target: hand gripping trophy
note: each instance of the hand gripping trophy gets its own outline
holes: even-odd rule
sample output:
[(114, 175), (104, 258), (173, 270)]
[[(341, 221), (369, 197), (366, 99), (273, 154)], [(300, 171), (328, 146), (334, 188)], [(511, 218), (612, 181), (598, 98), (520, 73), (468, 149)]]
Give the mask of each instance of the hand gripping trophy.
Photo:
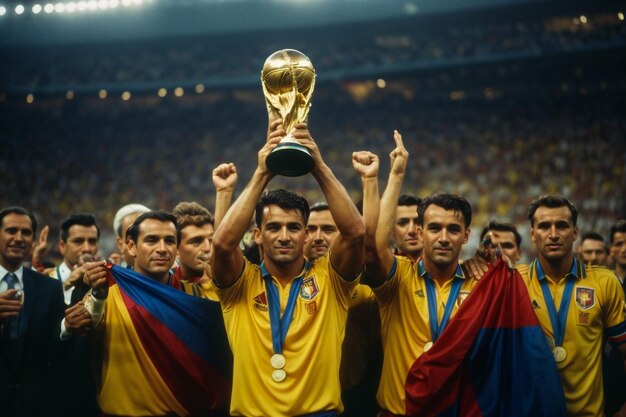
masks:
[(291, 49), (284, 49), (274, 53), (266, 59), (261, 74), (262, 85), (269, 114), (279, 114), (283, 120), (283, 125), (287, 134), (268, 156), (266, 162), (270, 171), (279, 175), (294, 177), (305, 175), (313, 169), (313, 159), (308, 150), (292, 138), (291, 134), (296, 124), (306, 122), (315, 85), (316, 74), (312, 64), (308, 57), (299, 51)]

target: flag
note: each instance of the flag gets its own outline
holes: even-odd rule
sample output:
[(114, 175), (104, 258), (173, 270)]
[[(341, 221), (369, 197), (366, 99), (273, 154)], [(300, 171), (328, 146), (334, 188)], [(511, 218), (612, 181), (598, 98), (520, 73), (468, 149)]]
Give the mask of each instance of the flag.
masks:
[(191, 296), (183, 292), (127, 269), (109, 265), (109, 293), (105, 318), (105, 350), (99, 404), (104, 413), (122, 415), (168, 414), (189, 415), (207, 415), (213, 410), (226, 407), (229, 400), (232, 376), (232, 358), (224, 326), (219, 303)]
[(567, 416), (564, 396), (556, 365), (544, 334), (532, 307), (525, 284), (517, 270), (511, 271), (502, 260), (487, 272), (461, 306), (433, 347), (418, 358), (411, 368), (405, 383), (407, 415), (425, 417), (435, 416), (496, 417)]

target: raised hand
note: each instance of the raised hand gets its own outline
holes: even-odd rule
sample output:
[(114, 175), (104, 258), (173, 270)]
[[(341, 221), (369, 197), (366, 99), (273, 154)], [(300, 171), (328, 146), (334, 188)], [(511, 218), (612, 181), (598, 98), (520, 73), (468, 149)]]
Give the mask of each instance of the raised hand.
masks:
[(223, 163), (214, 169), (212, 173), (212, 178), (214, 186), (217, 191), (233, 190), (237, 182), (237, 173), (235, 165), (232, 163)]
[(48, 244), (49, 226), (47, 225), (43, 227), (36, 242), (34, 243), (32, 251), (32, 260), (33, 266), (41, 262), (41, 260), (46, 253), (48, 249)]
[(282, 119), (277, 119), (272, 121), (271, 120), (268, 130), (268, 134), (267, 141), (258, 153), (258, 170), (263, 174), (268, 174), (273, 175), (267, 167), (266, 162), (266, 158), (270, 153), (278, 144), (281, 140), (286, 134), (286, 131), (284, 130), (283, 123)]
[(379, 168), (379, 159), (377, 155), (371, 152), (367, 151), (361, 151), (352, 153), (352, 164), (355, 171), (359, 174), (361, 178), (370, 178), (377, 177)]
[(394, 129), (394, 139), (396, 147), (390, 154), (390, 158), (391, 174), (402, 175), (405, 173), (409, 154), (403, 144), (402, 137), (398, 131)]

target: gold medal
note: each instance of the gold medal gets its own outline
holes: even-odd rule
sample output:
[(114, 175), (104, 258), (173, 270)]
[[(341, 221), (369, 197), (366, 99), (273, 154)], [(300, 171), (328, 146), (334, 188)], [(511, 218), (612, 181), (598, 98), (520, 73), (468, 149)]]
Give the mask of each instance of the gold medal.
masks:
[(425, 344), (423, 348), (423, 352), (426, 352), (430, 350), (433, 346), (433, 342), (429, 342)]
[(273, 368), (278, 370), (284, 368), (285, 364), (285, 357), (281, 354), (275, 354), (271, 357), (270, 362)]
[(560, 346), (556, 346), (552, 351), (554, 359), (557, 363), (561, 363), (562, 362), (566, 359), (567, 355), (567, 354), (566, 350), (562, 347)]
[(272, 379), (276, 382), (281, 382), (285, 380), (287, 375), (285, 371), (282, 369), (277, 369), (272, 372)]

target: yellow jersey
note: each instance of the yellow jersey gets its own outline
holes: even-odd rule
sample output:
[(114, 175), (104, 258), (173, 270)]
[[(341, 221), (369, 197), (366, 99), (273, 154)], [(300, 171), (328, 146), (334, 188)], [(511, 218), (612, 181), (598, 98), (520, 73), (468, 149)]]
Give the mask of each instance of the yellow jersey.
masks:
[(568, 274), (557, 282), (554, 278), (546, 275), (538, 259), (530, 265), (518, 265), (517, 268), (523, 278), (529, 292), (531, 303), (549, 343), (553, 348), (555, 339), (551, 321), (541, 287), (542, 280), (546, 280), (557, 310), (561, 304), (567, 280), (574, 280), (566, 322), (562, 346), (565, 350), (566, 356), (562, 362), (557, 363), (565, 395), (568, 412), (573, 416), (603, 416), (604, 400), (602, 385), (602, 358), (603, 336), (605, 332), (611, 341), (616, 342), (626, 337), (626, 317), (623, 292), (615, 274), (602, 266), (588, 266), (574, 258)]
[[(268, 298), (260, 267), (245, 261), (244, 269), (239, 279), (230, 287), (216, 290), (221, 302), (227, 334), (234, 358), (233, 383), (231, 406), (231, 415), (260, 416), (294, 416), (327, 410), (343, 411), (340, 395), (339, 370), (341, 358), (341, 350), (351, 293), (359, 281), (346, 281), (332, 268), (328, 255), (315, 260), (304, 272), (300, 291), (296, 299), (292, 320), (283, 344), (285, 379), (279, 383), (272, 379), (274, 369), (270, 361), (275, 352), (273, 347)], [(272, 276), (271, 281), (278, 289), (281, 317), (286, 307), (293, 280), (284, 287)]]
[[(437, 296), (437, 317), (439, 322), (442, 320), (447, 302), (455, 303), (450, 316), (455, 315), (462, 302), (471, 292), (478, 281), (465, 277), (459, 264), (454, 276), (441, 286), (429, 277), (421, 262), (413, 262), (406, 257), (396, 256), (390, 276), (381, 286), (373, 289), (379, 305), (381, 320), (381, 334), (384, 354), (382, 374), (377, 397), (378, 405), (392, 413), (402, 415), (406, 414), (405, 397), (405, 382), (410, 368), (423, 352), (427, 343), (432, 342), (430, 326), (426, 279), (432, 280)], [(463, 280), (459, 293), (455, 300), (448, 300), (455, 277)]]

